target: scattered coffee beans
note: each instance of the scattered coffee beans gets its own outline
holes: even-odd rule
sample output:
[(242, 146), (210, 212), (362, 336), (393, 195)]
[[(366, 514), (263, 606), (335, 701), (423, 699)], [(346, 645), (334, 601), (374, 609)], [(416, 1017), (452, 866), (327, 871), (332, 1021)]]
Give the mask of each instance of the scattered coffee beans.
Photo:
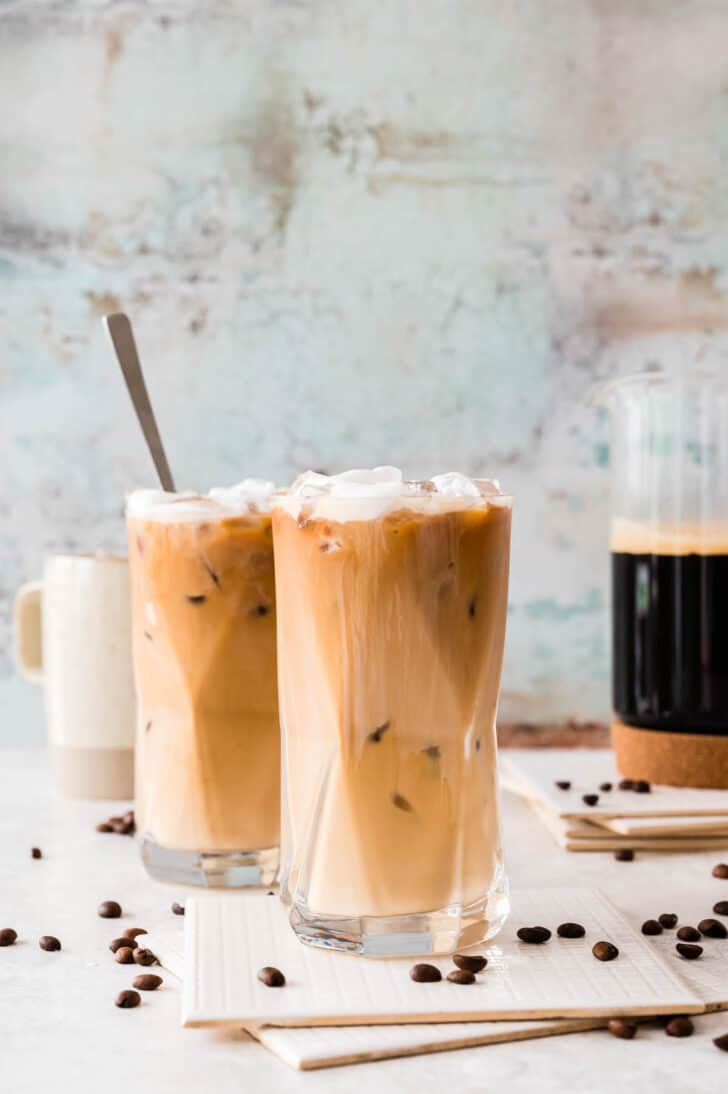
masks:
[(607, 1028), (612, 1035), (620, 1039), (633, 1039), (637, 1031), (637, 1025), (635, 1022), (621, 1018), (613, 1018), (608, 1021)]
[(698, 923), (698, 929), (701, 934), (710, 938), (724, 939), (728, 937), (728, 931), (724, 924), (712, 918), (706, 918)]
[(14, 944), (17, 939), (17, 932), (10, 928), (0, 929), (0, 947), (5, 947)]
[(39, 946), (42, 950), (51, 952), (54, 951), (60, 951), (62, 947), (59, 939), (53, 936), (42, 936), (39, 940)]
[(684, 942), (696, 942), (700, 941), (700, 932), (695, 928), (691, 926), (683, 926), (678, 929), (677, 934), (677, 938)]
[(141, 1001), (141, 997), (137, 991), (128, 989), (120, 992), (115, 999), (115, 1005), (120, 1008), (129, 1009), (137, 1007)]
[(556, 787), (564, 791), (568, 791), (571, 787), (571, 782), (567, 780), (560, 780), (555, 782)]
[(581, 924), (570, 922), (560, 924), (557, 928), (557, 934), (559, 937), (571, 939), (581, 938), (585, 936), (585, 929)]
[(638, 780), (634, 782), (633, 789), (636, 793), (651, 793), (651, 786), (649, 782), (645, 780)]
[(723, 916), (728, 916), (728, 901), (718, 901), (713, 907), (712, 911), (716, 914)]
[(136, 830), (134, 810), (128, 810), (125, 814), (112, 816), (107, 820), (96, 825), (96, 831), (103, 833), (115, 833), (125, 835), (134, 835)]
[(269, 966), (265, 966), (258, 971), (257, 976), (258, 980), (269, 987), (281, 987), (285, 985), (285, 976), (279, 969)]
[(635, 857), (635, 852), (631, 849), (619, 849), (614, 854), (615, 860), (624, 862), (633, 861)]
[(663, 929), (660, 923), (656, 920), (652, 919), (647, 919), (642, 925), (641, 931), (645, 935), (652, 936), (661, 934)]
[(665, 1028), (667, 1035), (674, 1037), (686, 1037), (691, 1036), (694, 1031), (694, 1025), (690, 1018), (683, 1016), (678, 1016), (670, 1019)]
[(173, 914), (180, 916), (184, 916), (185, 912), (184, 906), (176, 902), (171, 905), (171, 910)]
[(662, 927), (666, 929), (672, 929), (677, 925), (678, 919), (678, 915), (671, 913), (663, 913), (658, 918)]
[(725, 1034), (713, 1039), (713, 1044), (719, 1049), (723, 1051), (728, 1052), (728, 1034)]
[(105, 918), (119, 918), (123, 912), (118, 902), (114, 901), (104, 901), (99, 906), (97, 910), (100, 917)]
[(598, 794), (586, 794), (582, 795), (582, 799), (583, 803), (587, 805), (592, 807), (598, 804), (599, 798)]
[(623, 779), (619, 782), (618, 787), (619, 789), (625, 791), (630, 791), (634, 789), (634, 781), (630, 779)]
[(131, 951), (133, 956), (133, 960), (136, 964), (144, 966), (149, 966), (157, 963), (157, 959), (155, 954), (150, 949), (138, 948)]
[(113, 954), (117, 953), (120, 948), (128, 948), (132, 950), (136, 949), (138, 946), (136, 939), (127, 937), (120, 937), (115, 939), (109, 944), (109, 948)]
[(420, 983), (432, 983), (441, 981), (442, 975), (438, 968), (430, 964), (424, 963), (420, 963), (413, 966), (410, 970), (410, 978), (414, 981)]
[(144, 991), (152, 991), (157, 989), (163, 982), (162, 977), (154, 974), (139, 974), (132, 982), (134, 988)]
[(686, 943), (676, 943), (676, 951), (684, 958), (688, 960), (694, 960), (700, 957), (703, 952), (703, 948), (698, 945)]
[(619, 953), (618, 948), (611, 943), (606, 941), (599, 941), (593, 946), (592, 951), (594, 957), (603, 962), (611, 961), (617, 958)]
[(133, 940), (142, 935), (149, 933), (144, 929), (136, 927), (125, 929), (123, 937), (127, 939)]
[(455, 954), (453, 957), (453, 962), (459, 969), (471, 972), (476, 974), (482, 971), (487, 965), (487, 958), (480, 955), (469, 955)]
[(599, 785), (599, 790), (605, 792), (611, 792), (613, 788), (613, 784), (610, 782), (605, 782)]
[(125, 964), (130, 964), (134, 962), (134, 951), (128, 947), (122, 947), (115, 951), (114, 955), (116, 963)]
[(42, 858), (42, 853), (41, 849), (37, 847), (33, 847), (31, 850), (31, 856), (33, 860), (38, 860)]
[(728, 879), (728, 863), (719, 863), (714, 866), (712, 872), (712, 877), (723, 879)]
[(539, 944), (547, 942), (551, 937), (551, 931), (543, 926), (535, 926), (533, 927), (523, 927), (517, 930), (517, 936), (520, 941), (530, 944)]
[(458, 984), (466, 985), (475, 983), (475, 976), (472, 971), (461, 969), (456, 969), (447, 974), (447, 981)]

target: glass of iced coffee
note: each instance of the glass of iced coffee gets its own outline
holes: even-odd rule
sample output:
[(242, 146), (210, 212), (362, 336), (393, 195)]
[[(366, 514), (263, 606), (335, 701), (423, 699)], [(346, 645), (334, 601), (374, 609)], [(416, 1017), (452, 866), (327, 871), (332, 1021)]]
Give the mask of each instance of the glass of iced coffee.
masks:
[(281, 886), (295, 932), (308, 943), (375, 956), (444, 953), (494, 936), (509, 911), (499, 823), (495, 728), (507, 605), (511, 502), (494, 483), (449, 473), (424, 482), (406, 482), (398, 469), (386, 467), (328, 477), (308, 471), (275, 500), (273, 515), (278, 612), (279, 693), (284, 746)]
[(220, 886), (271, 885), (278, 867), (280, 755), (276, 673), (276, 610), (271, 521), (272, 483), (247, 479), (236, 487), (210, 491), (209, 496), (142, 490), (130, 493), (127, 504), (134, 660), (138, 707), (136, 762), (136, 807), (143, 859), (149, 874), (161, 880)]

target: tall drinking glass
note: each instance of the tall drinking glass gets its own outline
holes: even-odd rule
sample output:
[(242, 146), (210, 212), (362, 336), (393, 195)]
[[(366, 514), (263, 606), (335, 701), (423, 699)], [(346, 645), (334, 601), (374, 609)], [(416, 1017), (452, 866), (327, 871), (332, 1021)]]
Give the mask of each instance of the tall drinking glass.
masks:
[(406, 482), (394, 467), (327, 477), (308, 472), (276, 501), (273, 514), (278, 598), (279, 691), (284, 742), (282, 897), (289, 902), (292, 927), (304, 942), (371, 955), (442, 953), (494, 936), (509, 910), (499, 822), (495, 727), (507, 604), (511, 502), (494, 484), (450, 473), (426, 482)]

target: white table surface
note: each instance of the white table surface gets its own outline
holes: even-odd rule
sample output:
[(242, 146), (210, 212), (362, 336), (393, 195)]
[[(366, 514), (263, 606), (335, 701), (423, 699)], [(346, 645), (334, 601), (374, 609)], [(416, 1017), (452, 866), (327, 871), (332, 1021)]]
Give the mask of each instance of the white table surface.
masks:
[[(183, 1094), (207, 1090), (220, 1094), (231, 1092), (360, 1091), (375, 1086), (378, 1094), (439, 1092), (452, 1086), (461, 1094), (474, 1092), (609, 1094), (619, 1089), (668, 1094), (706, 1093), (728, 1085), (728, 1056), (714, 1048), (710, 1039), (728, 1031), (728, 1013), (698, 1017), (693, 1038), (669, 1039), (660, 1028), (641, 1029), (633, 1042), (619, 1041), (602, 1031), (298, 1074), (243, 1033), (181, 1029), (179, 1022), (179, 985), (170, 976), (158, 993), (142, 993), (142, 1007), (127, 1012), (112, 1005), (116, 992), (130, 985), (138, 967), (117, 965), (106, 946), (129, 925), (152, 927), (170, 916), (170, 903), (187, 895), (182, 888), (161, 886), (148, 880), (137, 858), (135, 842), (127, 837), (96, 834), (94, 825), (114, 811), (110, 802), (62, 802), (50, 793), (44, 755), (28, 752), (0, 752), (0, 927), (13, 926), (20, 936), (15, 947), (0, 948), (0, 1090), (9, 1094), (39, 1094), (48, 1090), (88, 1094)], [(706, 913), (716, 899), (728, 897), (728, 883), (710, 878), (715, 851), (689, 855), (641, 853), (633, 863), (616, 863), (610, 854), (570, 854), (560, 850), (524, 805), (507, 793), (503, 798), (508, 870), (513, 885), (600, 886), (621, 908), (644, 907), (646, 917), (680, 908), (663, 907), (659, 895), (680, 888), (705, 895)], [(104, 899), (118, 899), (126, 912), (121, 920), (99, 919), (95, 908)], [(45, 953), (36, 946), (40, 934), (56, 934), (64, 945), (61, 953)], [(30, 847), (42, 847), (43, 860), (30, 860)]]

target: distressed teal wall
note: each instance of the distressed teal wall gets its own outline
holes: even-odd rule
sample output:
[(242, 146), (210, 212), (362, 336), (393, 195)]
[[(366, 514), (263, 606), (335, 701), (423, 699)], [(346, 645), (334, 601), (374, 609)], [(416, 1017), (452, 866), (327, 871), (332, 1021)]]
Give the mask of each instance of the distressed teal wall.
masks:
[(0, 496), (0, 741), (41, 740), (39, 696), (12, 675), (9, 604), (17, 583), (37, 574), (44, 551), (119, 548), (123, 542), (121, 499), (128, 485), (152, 482), (150, 468), (99, 325), (102, 313), (122, 306), (133, 315), (173, 468), (181, 485), (205, 487), (255, 473), (287, 481), (298, 469), (396, 462), (414, 477), (452, 468), (497, 476), (516, 496), (512, 591), (503, 717), (513, 722), (602, 717), (608, 712), (606, 519), (608, 479), (605, 424), (583, 407), (582, 398), (599, 378), (689, 349), (706, 329), (721, 335), (726, 323), (728, 178), (728, 4), (712, 0), (212, 0), (199, 2), (0, 1), (0, 462), (4, 482)]

